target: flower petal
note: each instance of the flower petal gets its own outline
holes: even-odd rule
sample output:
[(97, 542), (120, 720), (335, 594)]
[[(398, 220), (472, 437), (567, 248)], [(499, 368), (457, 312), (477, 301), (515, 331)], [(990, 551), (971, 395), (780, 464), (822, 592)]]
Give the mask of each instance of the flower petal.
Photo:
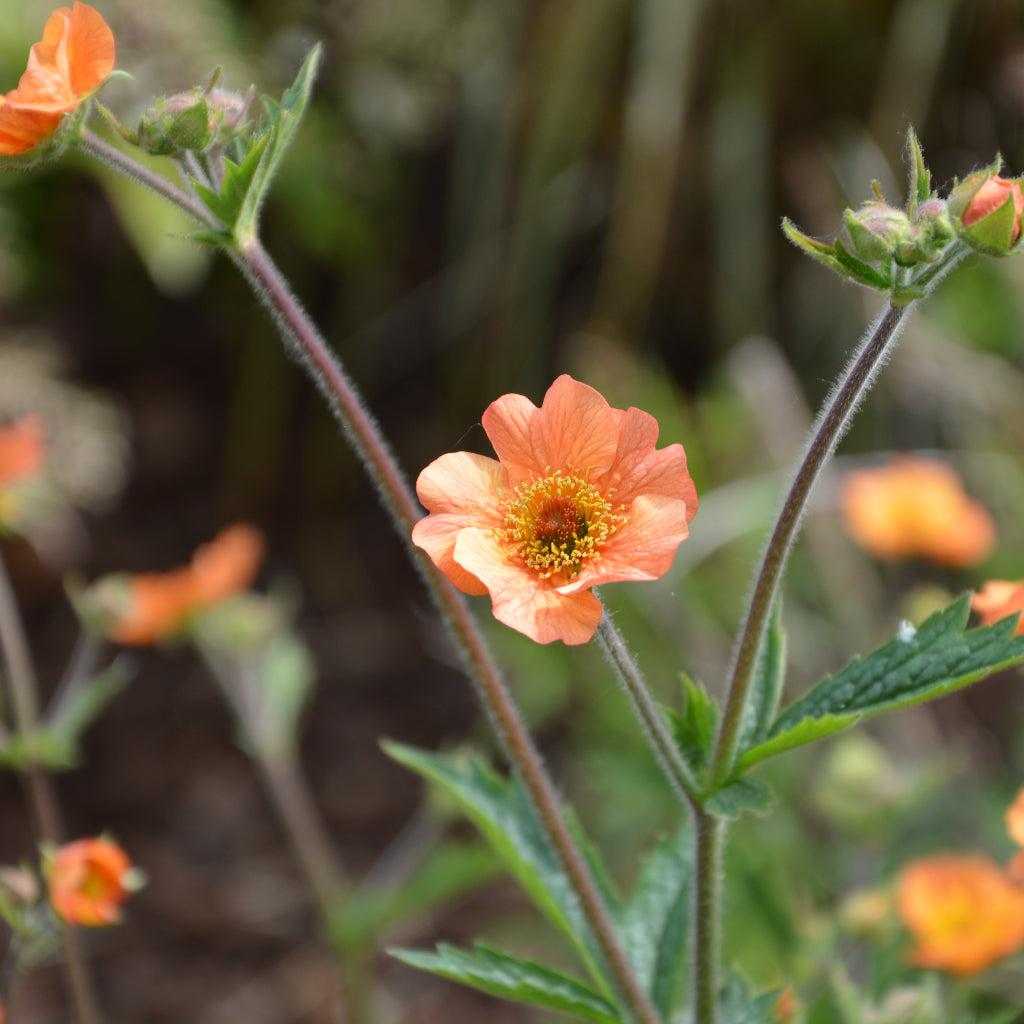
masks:
[(491, 596), (493, 613), (497, 619), (543, 645), (558, 639), (569, 645), (583, 644), (591, 639), (600, 621), (603, 609), (599, 601), (589, 590), (568, 594), (561, 593), (547, 580), (543, 579), (500, 544), (492, 531), (477, 529), (465, 529), (458, 535), (454, 555), (459, 564), (480, 579)]
[(597, 474), (605, 473), (614, 458), (618, 439), (618, 411), (612, 409), (598, 391), (563, 374), (550, 386), (540, 410), (522, 395), (506, 395), (492, 403), (484, 413), (483, 426), (500, 460), (513, 478), (518, 479), (542, 475), (548, 470), (572, 468), (582, 473), (590, 470)]
[(76, 2), (71, 13), (70, 32), (67, 45), (67, 52), (71, 90), (77, 96), (83, 96), (99, 86), (110, 74), (114, 68), (116, 51), (113, 33), (98, 11), (88, 5)]

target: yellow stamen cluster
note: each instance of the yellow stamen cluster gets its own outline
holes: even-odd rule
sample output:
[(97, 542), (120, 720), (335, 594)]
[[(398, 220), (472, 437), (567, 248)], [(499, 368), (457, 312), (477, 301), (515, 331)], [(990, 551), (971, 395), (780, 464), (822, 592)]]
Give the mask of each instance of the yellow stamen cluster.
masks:
[(514, 545), (521, 558), (545, 579), (561, 571), (567, 580), (579, 573), (585, 559), (600, 559), (600, 547), (625, 520), (625, 516), (616, 512), (611, 504), (587, 479), (567, 470), (558, 470), (534, 481), (520, 483), (504, 503), (504, 525), (497, 531), (504, 542)]

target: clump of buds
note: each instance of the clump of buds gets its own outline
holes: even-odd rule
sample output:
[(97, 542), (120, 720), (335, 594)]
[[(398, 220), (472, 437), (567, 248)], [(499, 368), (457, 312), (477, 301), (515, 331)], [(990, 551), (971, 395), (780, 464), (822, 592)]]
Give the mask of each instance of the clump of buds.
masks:
[(254, 94), (253, 89), (244, 95), (215, 87), (221, 72), (217, 69), (206, 86), (198, 86), (188, 91), (160, 98), (142, 115), (137, 129), (133, 132), (118, 124), (109, 113), (105, 112), (125, 140), (155, 156), (175, 156), (187, 151), (199, 152), (217, 147), (223, 148), (250, 128), (249, 114)]
[(960, 235), (972, 248), (989, 255), (1004, 256), (1014, 251), (1021, 237), (1024, 214), (1024, 195), (1020, 179), (1005, 179), (997, 173), (999, 166), (998, 160), (994, 166), (971, 176), (954, 187), (948, 206), (959, 223)]
[(844, 223), (849, 236), (853, 255), (868, 262), (894, 261), (899, 267), (911, 267), (936, 261), (955, 233), (945, 202), (937, 198), (929, 199), (916, 210), (913, 218), (906, 212), (888, 205), (880, 199), (866, 203), (857, 213), (847, 208), (844, 214)]

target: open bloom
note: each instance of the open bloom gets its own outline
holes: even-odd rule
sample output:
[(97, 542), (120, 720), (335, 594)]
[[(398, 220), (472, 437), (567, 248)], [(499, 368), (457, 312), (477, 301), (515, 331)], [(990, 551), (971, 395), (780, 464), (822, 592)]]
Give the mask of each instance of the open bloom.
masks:
[[(1024, 581), (990, 580), (972, 596), (971, 607), (979, 616), (982, 625), (989, 625), (1014, 614), (1020, 615), (1024, 608)], [(1014, 635), (1024, 634), (1024, 627), (1019, 620)]]
[(616, 410), (595, 390), (564, 374), (551, 385), (540, 409), (524, 396), (512, 394), (499, 398), (484, 412), (483, 425), (499, 459), (463, 452), (445, 454), (424, 469), (417, 482), (418, 496), (430, 514), (414, 527), (413, 539), (458, 588), (469, 594), (490, 594), (496, 618), (543, 644), (557, 639), (575, 645), (590, 640), (601, 618), (601, 604), (589, 589), (600, 584), (623, 580), (654, 580), (666, 572), (699, 504), (681, 444), (657, 450), (658, 423), (652, 416), (635, 408)]
[(143, 645), (153, 643), (178, 632), (193, 613), (247, 588), (253, 581), (263, 557), (264, 545), (262, 533), (248, 524), (235, 524), (222, 531), (212, 542), (197, 549), (189, 565), (163, 573), (148, 573), (127, 577), (128, 594), (123, 613), (106, 630), (113, 641), (128, 645)]
[(995, 525), (987, 510), (965, 492), (959, 477), (951, 468), (939, 462), (903, 454), (885, 466), (856, 470), (847, 474), (842, 482), (840, 500), (844, 524), (851, 535), (870, 555), (885, 560), (918, 556), (951, 569), (976, 565), (987, 557), (995, 541)]
[(26, 69), (16, 88), (0, 98), (0, 155), (14, 155), (26, 152), (55, 133), (63, 115), (75, 109), (82, 99), (99, 86), (113, 70), (115, 58), (115, 42), (111, 31), (99, 13), (90, 6), (76, 1), (73, 8), (59, 7), (44, 25), (42, 40), (32, 46)]
[(1024, 889), (1015, 884), (998, 865), (979, 855), (958, 856), (949, 854), (923, 858), (913, 861), (904, 868), (898, 879), (898, 904), (900, 916), (914, 937), (911, 961), (918, 966), (935, 968), (962, 975), (978, 973), (1004, 957), (1024, 948)]
[(132, 889), (131, 863), (126, 853), (117, 843), (103, 837), (82, 839), (61, 846), (54, 852), (47, 871), (50, 900), (55, 910), (67, 923), (89, 926), (98, 926), (117, 922), (121, 916), (120, 906)]

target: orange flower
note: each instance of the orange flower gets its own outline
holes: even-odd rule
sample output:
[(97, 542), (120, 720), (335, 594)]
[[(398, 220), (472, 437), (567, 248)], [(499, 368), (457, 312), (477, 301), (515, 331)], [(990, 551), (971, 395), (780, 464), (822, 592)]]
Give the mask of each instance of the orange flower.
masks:
[(257, 529), (244, 523), (225, 528), (211, 543), (198, 548), (188, 566), (162, 573), (142, 574), (130, 577), (128, 611), (107, 631), (111, 639), (124, 645), (143, 645), (153, 643), (178, 631), (192, 613), (247, 588), (254, 579), (264, 552), (264, 539)]
[[(971, 608), (978, 613), (982, 625), (989, 625), (1009, 616), (1024, 611), (1024, 581), (991, 580), (972, 596)], [(1024, 626), (1019, 621), (1014, 635), (1024, 633)]]
[(898, 878), (898, 912), (916, 941), (910, 959), (917, 966), (935, 968), (962, 975), (977, 973), (1006, 956), (1024, 947), (1024, 890), (1013, 884), (1004, 871), (983, 856), (938, 855), (913, 861), (904, 868)]
[(50, 900), (57, 914), (69, 924), (97, 926), (113, 923), (121, 919), (120, 905), (130, 892), (129, 882), (131, 863), (126, 853), (116, 842), (102, 838), (87, 838), (59, 847), (53, 855), (47, 871)]
[(945, 464), (904, 454), (884, 467), (849, 472), (842, 482), (840, 499), (842, 515), (848, 532), (870, 554), (879, 559), (894, 559), (917, 556), (951, 568), (968, 567), (981, 562), (990, 552), (995, 540), (995, 523), (984, 507), (966, 494), (957, 474)]
[(619, 580), (654, 580), (667, 572), (699, 504), (681, 444), (657, 450), (658, 421), (638, 409), (614, 410), (596, 390), (564, 374), (553, 383), (539, 409), (526, 397), (510, 393), (490, 404), (482, 423), (499, 459), (463, 452), (447, 454), (434, 461), (418, 476), (417, 493), (430, 514), (415, 526), (412, 538), (459, 589), (470, 594), (490, 593), (495, 618), (543, 644), (557, 639), (576, 645), (590, 640), (602, 616), (601, 604), (589, 588)]
[(41, 469), (45, 456), (45, 439), (41, 421), (35, 416), (25, 416), (6, 427), (0, 428), (0, 488), (14, 484), (34, 475)]
[(14, 155), (26, 152), (55, 133), (64, 114), (75, 109), (84, 97), (100, 85), (111, 74), (115, 59), (115, 43), (111, 31), (99, 13), (88, 5), (76, 2), (72, 9), (60, 7), (50, 16), (44, 27), (42, 41), (32, 46), (27, 66), (17, 88), (0, 97), (0, 155)]
[(996, 215), (1005, 208), (1007, 212), (1006, 223), (1000, 226), (1005, 237), (1006, 247), (1014, 245), (1020, 237), (1024, 212), (1024, 194), (1019, 181), (1005, 179), (995, 174), (984, 182), (972, 196), (961, 216), (961, 223), (964, 228), (968, 228)]

